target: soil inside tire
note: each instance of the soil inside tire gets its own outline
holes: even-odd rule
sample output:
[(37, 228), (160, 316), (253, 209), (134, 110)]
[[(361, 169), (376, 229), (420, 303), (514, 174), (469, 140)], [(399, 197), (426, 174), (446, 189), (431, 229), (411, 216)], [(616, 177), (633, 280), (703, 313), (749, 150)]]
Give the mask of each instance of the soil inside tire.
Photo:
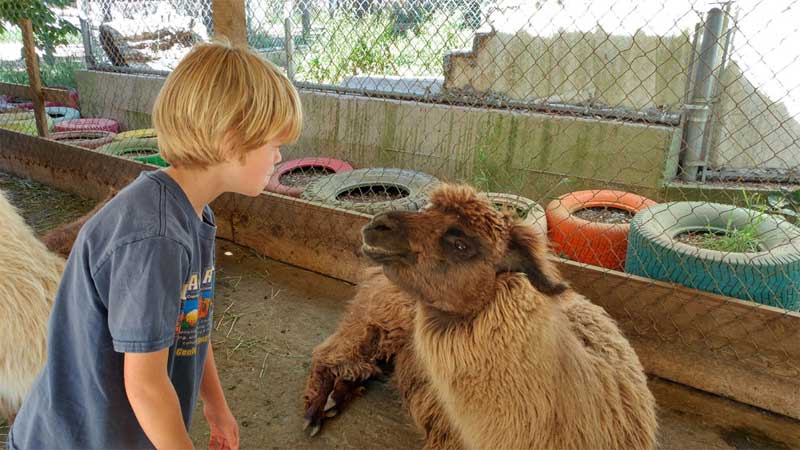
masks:
[(408, 196), (409, 192), (400, 187), (391, 185), (370, 185), (366, 186), (362, 186), (347, 190), (337, 195), (336, 200), (341, 201), (357, 203), (364, 203), (381, 202), (395, 200)]
[(527, 216), (529, 211), (518, 207), (513, 207), (504, 203), (493, 202), (493, 204), (495, 209), (499, 211), (508, 210), (517, 218), (521, 219), (525, 219)]
[(102, 136), (97, 133), (89, 132), (85, 132), (83, 133), (77, 133), (67, 138), (56, 139), (60, 142), (69, 143), (80, 142), (102, 138)]
[(298, 167), (287, 172), (280, 177), (280, 183), (286, 186), (293, 187), (305, 187), (312, 181), (317, 178), (333, 174), (335, 172), (323, 166), (306, 166), (304, 167)]
[[(728, 236), (723, 232), (719, 232), (703, 230), (692, 230), (675, 236), (675, 240), (695, 247), (710, 250), (722, 251), (717, 243)], [(744, 243), (747, 248), (745, 251), (726, 250), (731, 252), (738, 253), (757, 252), (761, 250), (758, 240)]]
[(155, 149), (139, 148), (135, 148), (121, 153), (118, 155), (126, 158), (143, 157), (155, 155), (159, 154), (159, 150)]
[(610, 207), (588, 207), (580, 210), (574, 213), (575, 217), (592, 222), (599, 222), (611, 224), (629, 224), (633, 218), (634, 214), (626, 210)]

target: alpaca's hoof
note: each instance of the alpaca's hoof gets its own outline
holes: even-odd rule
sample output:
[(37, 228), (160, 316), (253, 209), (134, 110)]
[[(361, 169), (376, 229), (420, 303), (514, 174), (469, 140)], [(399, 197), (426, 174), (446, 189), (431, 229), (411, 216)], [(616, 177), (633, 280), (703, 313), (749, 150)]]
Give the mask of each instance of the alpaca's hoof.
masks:
[[(335, 417), (353, 398), (365, 395), (366, 388), (353, 381), (337, 379), (331, 391), (328, 382), (321, 383), (323, 387), (313, 400), (309, 401), (309, 407), (306, 412), (305, 419), (304, 430), (311, 428), (310, 435), (312, 437), (318, 433), (324, 419)], [(331, 392), (323, 398), (326, 400), (323, 406), (322, 403), (324, 392)]]
[[(315, 436), (319, 431), (321, 427), (321, 422), (320, 424), (319, 422), (314, 425), (311, 428), (309, 435), (311, 437)], [(304, 420), (304, 425), (303, 429), (306, 430), (308, 429), (312, 422), (312, 419), (308, 418)]]
[(336, 406), (336, 402), (333, 400), (332, 395), (329, 395), (327, 399), (327, 401), (323, 409), (326, 412)]

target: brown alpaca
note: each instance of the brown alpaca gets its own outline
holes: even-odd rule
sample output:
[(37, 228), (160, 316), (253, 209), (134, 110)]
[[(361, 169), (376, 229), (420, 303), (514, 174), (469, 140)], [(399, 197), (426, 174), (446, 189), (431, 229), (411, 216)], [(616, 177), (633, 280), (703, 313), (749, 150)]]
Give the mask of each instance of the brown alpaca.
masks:
[(72, 222), (66, 223), (49, 231), (41, 237), (41, 240), (50, 251), (55, 253), (64, 258), (68, 257), (80, 230), (87, 220), (94, 216), (98, 211), (116, 195), (118, 191), (112, 188), (108, 196), (100, 202), (90, 211)]
[(467, 186), (445, 185), (432, 192), (430, 206), (421, 212), (394, 212), (377, 216), (363, 231), (365, 255), (383, 268), (368, 272), (336, 333), (315, 350), (306, 392), (307, 419), (317, 428), (323, 417), (335, 414), (354, 394), (355, 385), (378, 372), (376, 362), (395, 356), (395, 381), (415, 422), (425, 434), (425, 448), (512, 449), (651, 449), (655, 447), (656, 424), (655, 403), (637, 355), (607, 313), (568, 287), (550, 261), (544, 239), (533, 229), (511, 219), (508, 214), (495, 211), (488, 200)]

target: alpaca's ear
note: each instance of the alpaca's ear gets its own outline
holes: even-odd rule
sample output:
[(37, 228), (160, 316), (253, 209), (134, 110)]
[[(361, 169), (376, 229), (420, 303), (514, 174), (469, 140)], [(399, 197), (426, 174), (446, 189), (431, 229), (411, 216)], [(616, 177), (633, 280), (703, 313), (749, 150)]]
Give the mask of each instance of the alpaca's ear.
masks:
[(518, 272), (525, 273), (533, 287), (546, 295), (556, 295), (565, 291), (568, 287), (561, 277), (553, 263), (548, 258), (548, 253), (544, 238), (536, 233), (531, 227), (518, 224), (511, 229), (511, 237), (506, 255), (498, 268), (498, 272)]

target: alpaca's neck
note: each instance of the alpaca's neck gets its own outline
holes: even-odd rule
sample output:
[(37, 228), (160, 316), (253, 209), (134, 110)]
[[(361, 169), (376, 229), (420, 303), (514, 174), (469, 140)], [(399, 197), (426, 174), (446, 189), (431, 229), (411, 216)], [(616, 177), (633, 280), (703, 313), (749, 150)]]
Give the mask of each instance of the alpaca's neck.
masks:
[[(498, 445), (486, 440), (502, 434), (503, 420), (520, 420), (538, 413), (531, 410), (530, 395), (540, 395), (545, 398), (558, 387), (560, 368), (554, 365), (560, 341), (559, 330), (563, 329), (555, 304), (531, 288), (524, 277), (512, 275), (499, 280), (495, 297), (474, 318), (451, 322), (444, 328), (441, 318), (429, 307), (417, 308), (414, 339), (415, 351), (448, 415), (469, 447)], [(528, 380), (518, 380), (520, 374), (528, 374), (532, 371), (537, 373)], [(549, 414), (542, 411), (541, 420), (550, 420)], [(516, 384), (520, 382), (527, 384), (521, 392)], [(476, 430), (482, 431), (474, 436), (469, 435)]]

